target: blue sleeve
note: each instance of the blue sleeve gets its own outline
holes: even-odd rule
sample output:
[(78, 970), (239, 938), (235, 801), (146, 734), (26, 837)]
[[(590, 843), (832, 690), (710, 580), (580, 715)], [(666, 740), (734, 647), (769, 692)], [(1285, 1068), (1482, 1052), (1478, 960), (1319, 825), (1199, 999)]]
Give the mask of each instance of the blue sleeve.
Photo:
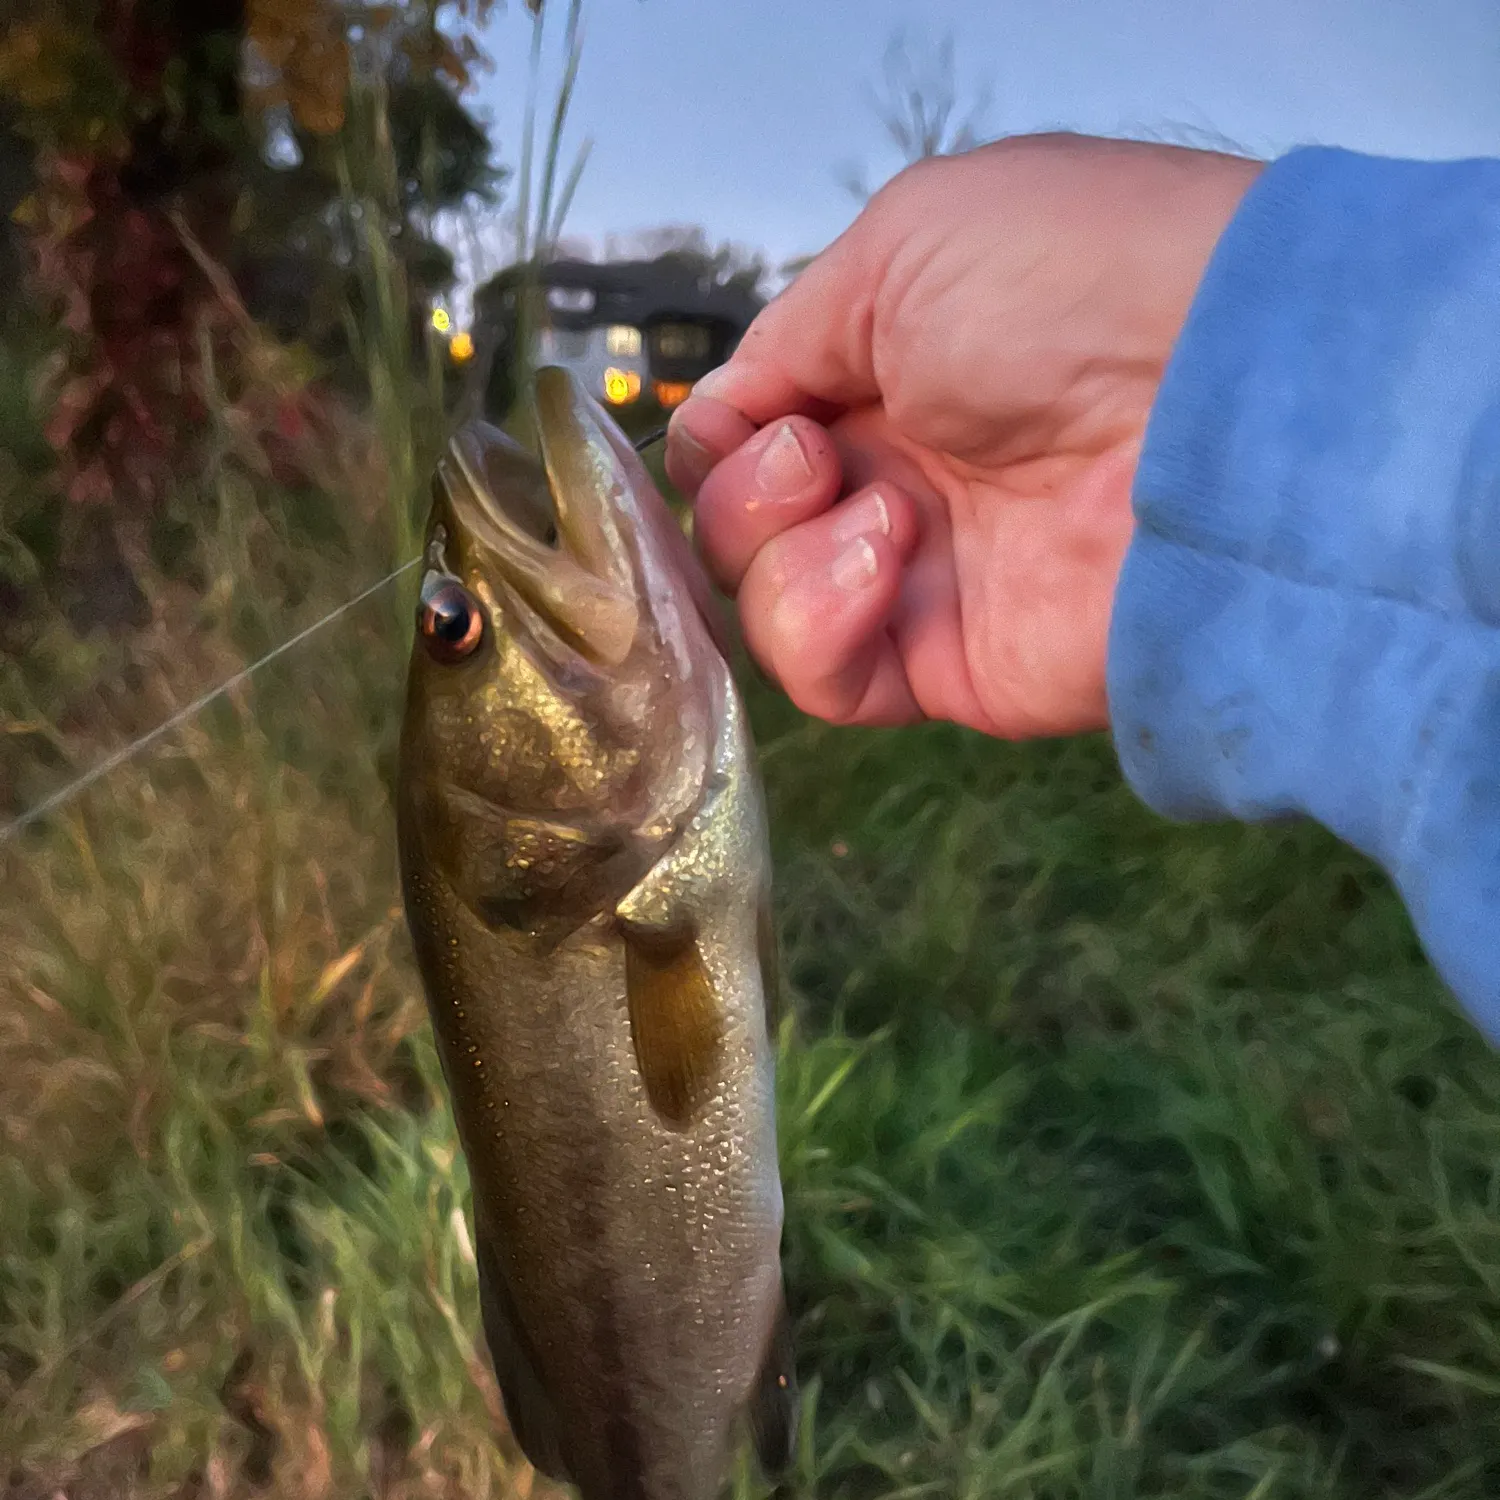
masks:
[(1379, 863), (1395, 881), (1434, 965), (1491, 1041), (1500, 1041), (1500, 161), (1402, 162), (1319, 148), (1295, 151), (1265, 169), (1218, 245), (1168, 367), (1147, 430), (1133, 494), (1138, 526), (1124, 565), (1112, 618), (1108, 682), (1116, 745), (1128, 782), (1151, 808), (1176, 819), (1311, 817)]

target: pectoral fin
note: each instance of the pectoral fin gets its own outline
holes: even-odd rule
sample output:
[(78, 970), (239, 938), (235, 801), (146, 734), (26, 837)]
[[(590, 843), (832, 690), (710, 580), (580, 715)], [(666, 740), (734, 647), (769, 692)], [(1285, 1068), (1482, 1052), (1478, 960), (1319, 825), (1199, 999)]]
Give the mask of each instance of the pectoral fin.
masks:
[(688, 1125), (712, 1093), (723, 1032), (722, 1019), (710, 977), (702, 959), (695, 931), (690, 927), (662, 930), (621, 922), (625, 948), (627, 995), (634, 1048), (646, 1091), (655, 1112), (667, 1123), (679, 1129)]
[(766, 1478), (774, 1481), (788, 1468), (795, 1453), (799, 1413), (799, 1398), (789, 1317), (784, 1304), (779, 1312), (748, 1407), (747, 1416), (756, 1457)]
[(561, 1451), (556, 1414), (539, 1374), (501, 1272), (484, 1233), (476, 1233), (476, 1256), (482, 1321), (492, 1363), (501, 1392), (508, 1424), (526, 1458), (537, 1471), (562, 1484), (572, 1480)]
[(641, 857), (609, 829), (593, 829), (515, 813), (457, 786), (441, 782), (431, 794), (424, 809), (428, 838), (447, 876), (470, 910), (488, 926), (526, 932), (548, 944), (560, 939), (597, 911), (610, 892), (631, 879), (640, 867)]

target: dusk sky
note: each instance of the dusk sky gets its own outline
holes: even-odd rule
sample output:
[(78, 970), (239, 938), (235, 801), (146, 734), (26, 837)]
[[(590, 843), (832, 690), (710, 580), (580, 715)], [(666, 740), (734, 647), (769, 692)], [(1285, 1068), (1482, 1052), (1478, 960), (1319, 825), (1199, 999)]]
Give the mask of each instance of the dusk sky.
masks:
[[(866, 97), (895, 28), (936, 41), (950, 33), (958, 47), (960, 85), (970, 97), (987, 87), (992, 101), (983, 118), (985, 137), (1050, 128), (1161, 138), (1180, 128), (1220, 133), (1260, 156), (1311, 140), (1385, 153), (1440, 157), (1500, 153), (1500, 7), (1491, 0), (1239, 0), (860, 0), (859, 4), (746, 0), (591, 0), (570, 144), (590, 133), (595, 145), (568, 229), (592, 237), (668, 223), (702, 223), (713, 239), (743, 241), (781, 259), (820, 248), (846, 226), (858, 206), (840, 182), (840, 170), (857, 163), (878, 183), (896, 167)], [(525, 7), (511, 0), (486, 34), (498, 68), (480, 84), (478, 101), (507, 163), (517, 159), (530, 23)], [(551, 0), (548, 59), (560, 58), (563, 2)]]

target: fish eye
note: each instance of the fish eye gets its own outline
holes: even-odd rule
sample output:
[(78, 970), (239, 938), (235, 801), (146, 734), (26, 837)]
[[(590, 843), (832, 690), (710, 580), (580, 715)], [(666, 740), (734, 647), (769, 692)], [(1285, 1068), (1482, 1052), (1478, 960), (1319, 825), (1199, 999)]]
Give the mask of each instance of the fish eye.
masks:
[(483, 634), (483, 613), (478, 603), (462, 584), (451, 578), (434, 578), (424, 584), (418, 611), (418, 630), (429, 653), (439, 663), (452, 664), (465, 660), (478, 646)]

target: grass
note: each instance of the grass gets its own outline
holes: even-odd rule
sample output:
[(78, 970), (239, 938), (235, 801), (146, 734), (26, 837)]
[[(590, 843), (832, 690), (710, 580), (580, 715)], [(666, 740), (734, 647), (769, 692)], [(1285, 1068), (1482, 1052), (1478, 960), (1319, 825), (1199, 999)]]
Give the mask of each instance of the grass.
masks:
[[(1439, 989), (1384, 881), (1316, 831), (1169, 828), (1133, 802), (1102, 743), (1010, 749), (943, 726), (892, 735), (808, 723), (746, 673), (772, 812), (790, 1012), (782, 1039), (781, 1110), (791, 1286), (808, 1414), (792, 1494), (813, 1497), (1480, 1497), (1500, 1490), (1500, 1067)], [(464, 1180), (398, 912), (388, 791), (404, 642), (388, 607), (375, 600), (4, 854), (0, 926), (0, 1202), (0, 1495), (521, 1496), (531, 1483), (499, 1431), (477, 1329)], [(130, 642), (9, 664), (6, 721), (64, 727), (4, 737), (10, 779), (25, 800), (347, 595), (383, 563), (387, 542), (359, 511), (319, 514), (226, 482), (200, 539), (197, 579), (154, 586), (155, 624)]]
[[(807, 1493), (1057, 1497), (1487, 1495), (1500, 1486), (1500, 1346), (1495, 1337), (1497, 1270), (1495, 1061), (1438, 991), (1387, 888), (1363, 864), (1313, 832), (1166, 828), (1134, 805), (1100, 744), (1008, 750), (944, 728), (888, 737), (797, 725), (782, 712), (766, 747), (791, 969), (806, 1043), (789, 1046), (785, 1089), (793, 1280), (820, 1411)], [(858, 1061), (806, 1126), (798, 1124), (839, 1056)]]

